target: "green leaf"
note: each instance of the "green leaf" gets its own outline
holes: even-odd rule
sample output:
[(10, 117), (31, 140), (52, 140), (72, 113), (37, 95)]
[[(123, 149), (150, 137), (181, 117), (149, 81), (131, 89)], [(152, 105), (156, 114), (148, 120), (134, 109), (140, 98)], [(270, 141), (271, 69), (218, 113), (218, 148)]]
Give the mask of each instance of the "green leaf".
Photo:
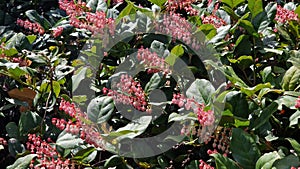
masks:
[(19, 138), (19, 131), (18, 127), (15, 122), (10, 122), (6, 125), (5, 129), (6, 127), (6, 132), (7, 132), (9, 137), (12, 138)]
[(243, 131), (242, 129), (238, 128), (234, 128), (233, 130), (232, 137), (231, 141), (230, 146), (232, 153), (233, 158), (238, 162), (240, 166), (241, 166), (245, 169), (251, 169), (255, 168), (256, 161), (257, 161), (260, 156), (260, 152), (257, 146), (255, 141), (251, 136), (251, 135)]
[(269, 119), (272, 115), (273, 113), (277, 111), (278, 105), (276, 102), (272, 102), (272, 103), (262, 110), (261, 114), (260, 115), (257, 119), (255, 119), (253, 123), (250, 123), (250, 128), (253, 129), (257, 129), (261, 126), (268, 121), (269, 121)]
[(89, 148), (85, 148), (77, 152), (72, 158), (74, 160), (82, 162), (90, 162), (86, 159), (88, 159), (91, 154), (92, 156), (92, 153), (97, 152), (95, 148), (93, 147), (87, 147)]
[(184, 54), (184, 50), (182, 46), (183, 45), (176, 45), (171, 51), (170, 55), (165, 58), (165, 60), (168, 64), (173, 66), (175, 63), (177, 58), (183, 55)]
[(134, 4), (132, 3), (128, 3), (126, 7), (122, 10), (116, 20), (116, 23), (119, 23), (121, 19), (122, 18), (128, 15), (133, 14), (136, 12), (135, 7), (134, 9)]
[(51, 27), (52, 27), (51, 23), (46, 19), (42, 16), (38, 14), (36, 10), (27, 10), (25, 13), (28, 18), (33, 22), (37, 22), (38, 23), (46, 30), (47, 30)]
[(28, 112), (21, 113), (21, 116), (19, 122), (19, 131), (21, 136), (27, 136), (28, 133), (33, 130), (37, 127), (41, 127), (40, 126), (42, 119), (39, 115), (35, 112), (28, 111)]
[(217, 29), (217, 35), (212, 38), (209, 42), (210, 43), (215, 43), (219, 42), (219, 41), (224, 39), (224, 38), (228, 33), (231, 27), (231, 25), (225, 25), (227, 26), (223, 26)]
[(246, 94), (246, 95), (251, 97), (252, 96), (257, 92), (261, 90), (262, 89), (267, 88), (271, 88), (271, 84), (270, 83), (266, 83), (264, 84), (259, 84), (253, 87), (243, 88), (241, 88), (241, 92)]
[(238, 23), (241, 23), (239, 25), (245, 29), (246, 29), (248, 33), (252, 35), (256, 34), (256, 29), (255, 31), (254, 27), (250, 21), (246, 20), (242, 20)]
[(273, 168), (271, 169), (275, 168), (273, 169), (290, 169), (292, 167), (299, 166), (300, 164), (299, 159), (294, 155), (291, 154), (287, 156), (274, 162), (273, 164)]
[(289, 120), (290, 122), (289, 127), (293, 127), (292, 126), (300, 123), (298, 123), (300, 116), (300, 111), (298, 110), (290, 116)]
[(282, 158), (281, 157), (278, 153), (279, 152), (273, 151), (275, 152), (266, 153), (262, 156), (260, 157), (256, 163), (256, 165), (255, 169), (272, 169), (272, 166), (275, 161)]
[(286, 138), (286, 140), (288, 140), (294, 149), (297, 154), (298, 158), (300, 159), (300, 144), (294, 139), (290, 138)]
[(294, 90), (296, 86), (300, 84), (300, 69), (296, 68), (298, 67), (293, 66), (289, 68), (286, 72), (282, 80), (282, 89), (287, 90)]
[(207, 39), (209, 39), (209, 40), (213, 38), (217, 33), (217, 31), (215, 27), (211, 24), (202, 24), (201, 26), (200, 24), (199, 30), (205, 34)]
[(221, 2), (227, 5), (232, 9), (245, 2), (245, 0), (222, 0)]
[(212, 101), (214, 92), (215, 94), (215, 89), (211, 82), (205, 79), (196, 79), (187, 90), (186, 93), (187, 97), (189, 98), (193, 98), (199, 103), (203, 103), (208, 104)]
[(171, 121), (183, 122), (187, 120), (197, 120), (197, 115), (195, 113), (191, 112), (190, 113), (182, 115), (177, 113), (171, 113), (168, 119), (168, 123), (173, 122)]
[(13, 56), (19, 53), (17, 49), (13, 48), (9, 48), (11, 49), (4, 50), (4, 54), (7, 56)]
[[(69, 133), (68, 134), (65, 130), (61, 132), (58, 137), (56, 143), (56, 145), (61, 147), (65, 149), (71, 149), (76, 148), (79, 144), (83, 143), (83, 140), (79, 138), (75, 135), (73, 135)], [(98, 138), (93, 138), (96, 139)]]
[(22, 49), (26, 49), (31, 50), (32, 46), (30, 45), (29, 41), (23, 33), (19, 33), (15, 34), (13, 37), (12, 36), (6, 44), (6, 48), (11, 49), (9, 48), (14, 48), (18, 50), (19, 51), (24, 50)]
[(262, 0), (248, 0), (248, 7), (252, 15), (252, 18), (255, 18), (256, 15), (262, 12), (263, 12), (263, 5)]
[(52, 81), (53, 85), (53, 91), (57, 99), (58, 95), (59, 96), (61, 88), (60, 87), (60, 83), (56, 81)]
[(276, 100), (274, 101), (277, 102), (279, 106), (278, 105), (278, 110), (282, 110), (283, 105), (284, 105), (289, 108), (291, 109), (295, 109), (295, 105), (297, 97), (289, 96), (290, 95), (285, 95), (280, 97)]
[(151, 78), (147, 84), (146, 83), (145, 89), (145, 93), (149, 93), (154, 90), (158, 88), (160, 84), (162, 78), (160, 74), (158, 73), (154, 73), (156, 74), (153, 74)]
[(80, 71), (72, 76), (72, 92), (76, 92), (75, 91), (78, 87), (80, 83), (85, 77), (87, 69), (87, 67), (83, 67)]
[(239, 58), (235, 59), (230, 59), (228, 60), (232, 63), (234, 63), (238, 64), (239, 67), (244, 70), (245, 69), (249, 67), (253, 64), (253, 60), (252, 56), (240, 56)]
[(136, 119), (134, 119), (129, 123), (125, 126), (120, 128), (114, 132), (112, 132), (110, 133), (108, 139), (110, 136), (114, 136), (112, 138), (117, 136), (116, 140), (120, 141), (123, 139), (127, 138), (132, 139), (137, 136), (138, 136), (144, 132), (147, 128), (151, 122), (152, 118), (151, 116), (143, 116)]
[[(52, 81), (52, 86), (50, 83), (46, 82), (42, 83), (42, 85), (40, 86), (40, 90), (41, 92), (50, 93), (48, 92), (53, 91), (56, 97), (58, 97), (61, 89), (60, 88), (60, 83), (56, 81)], [(51, 87), (53, 87), (52, 91), (51, 88)]]
[(29, 35), (27, 36), (26, 36), (30, 44), (31, 44), (36, 40), (37, 36), (35, 35)]
[(92, 100), (91, 101), (88, 106), (87, 109), (87, 113), (89, 120), (90, 120), (95, 123), (100, 124), (104, 122), (109, 119), (112, 114), (114, 110), (114, 107), (113, 98), (108, 96), (105, 96), (101, 97), (97, 97)]
[(232, 91), (227, 94), (225, 100), (226, 98), (226, 104), (225, 106), (236, 116), (245, 120), (247, 120), (249, 115), (249, 106), (247, 101), (245, 97), (242, 93), (236, 91)]
[(154, 4), (159, 5), (157, 6), (161, 7), (168, 1), (166, 0), (148, 0), (148, 1), (153, 3)]
[(298, 5), (296, 9), (295, 8), (294, 12), (299, 15), (297, 16), (300, 16), (300, 5)]
[(6, 168), (9, 169), (27, 169), (32, 159), (36, 157), (38, 155), (34, 154), (29, 154), (23, 157), (18, 158), (14, 163), (14, 164), (11, 165)]
[(217, 169), (239, 169), (239, 168), (234, 161), (229, 158), (224, 156), (219, 153), (217, 153), (209, 155), (214, 157)]
[(123, 164), (123, 160), (120, 156), (116, 155), (114, 155), (112, 156), (105, 161), (104, 168), (106, 168), (106, 169), (110, 167), (115, 167), (120, 165)]

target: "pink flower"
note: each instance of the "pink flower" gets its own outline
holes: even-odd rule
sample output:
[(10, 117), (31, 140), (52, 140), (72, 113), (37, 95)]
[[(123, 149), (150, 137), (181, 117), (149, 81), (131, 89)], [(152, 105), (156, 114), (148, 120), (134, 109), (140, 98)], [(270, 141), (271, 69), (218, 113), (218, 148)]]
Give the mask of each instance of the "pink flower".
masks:
[(204, 105), (202, 104), (200, 104), (193, 99), (189, 99), (187, 98), (182, 94), (173, 94), (173, 96), (172, 103), (177, 105), (180, 107), (186, 106), (185, 107), (187, 110), (192, 109), (195, 114), (197, 114), (197, 116), (199, 123), (203, 126), (208, 126), (213, 124), (215, 120), (215, 117), (213, 111), (209, 110), (208, 111), (204, 111)]
[(296, 101), (295, 107), (298, 108), (300, 108), (300, 95)]
[(53, 35), (55, 38), (61, 35), (64, 29), (62, 28), (64, 27), (60, 27), (60, 26), (56, 28), (53, 30)]
[(225, 26), (227, 23), (221, 18), (220, 18), (214, 14), (207, 16), (206, 17), (202, 16), (202, 23), (205, 24), (210, 24), (214, 25), (215, 28), (220, 28), (218, 27)]
[[(115, 28), (115, 24), (113, 19), (111, 18), (106, 18), (106, 13), (102, 11), (96, 11), (95, 13), (91, 12), (91, 8), (87, 7), (85, 2), (79, 2), (76, 4), (71, 0), (72, 1), (66, 0), (60, 0), (59, 2), (59, 6), (61, 9), (66, 11), (67, 15), (69, 15), (70, 19), (70, 24), (77, 28), (84, 29), (86, 29), (90, 31), (95, 34), (100, 33), (98, 34), (103, 34), (104, 32), (104, 28), (108, 27), (107, 28), (110, 34), (113, 35)], [(82, 16), (86, 16), (83, 19)], [(79, 20), (78, 17), (82, 17)]]
[[(121, 103), (125, 105), (131, 105), (136, 109), (140, 111), (146, 111), (147, 113), (151, 112), (148, 107), (148, 103), (146, 97), (146, 95), (139, 82), (135, 81), (131, 76), (126, 74), (127, 75), (122, 74), (124, 75), (121, 75), (120, 82), (118, 83), (114, 86), (111, 87), (116, 88), (116, 90), (109, 89), (107, 94), (106, 90), (107, 95), (113, 97), (114, 101), (117, 103)], [(103, 93), (105, 92), (104, 90)]]
[(213, 169), (215, 168), (206, 163), (202, 160), (199, 160), (200, 164), (199, 165), (199, 169)]
[(25, 21), (20, 19), (17, 19), (17, 23), (20, 27), (24, 27), (24, 28), (34, 32), (35, 33), (44, 34), (45, 31), (41, 25), (37, 23), (32, 23), (28, 20), (26, 19)]
[(198, 11), (192, 8), (191, 4), (197, 1), (198, 0), (168, 0), (167, 6), (167, 10), (169, 11), (176, 12), (177, 9), (181, 10), (183, 9), (191, 15), (197, 15), (198, 13)]
[(159, 57), (155, 52), (150, 52), (150, 50), (148, 48), (144, 49), (143, 47), (138, 50), (137, 58), (139, 62), (140, 61), (145, 67), (146, 68), (148, 68), (147, 72), (149, 73), (153, 73), (161, 71), (165, 73), (165, 74), (170, 73), (169, 67), (166, 63), (164, 59)]
[(280, 23), (284, 23), (283, 24), (289, 21), (293, 20), (297, 21), (298, 19), (298, 15), (293, 11), (288, 10), (288, 9), (283, 8), (279, 5), (277, 5), (277, 10), (275, 18), (276, 21)]

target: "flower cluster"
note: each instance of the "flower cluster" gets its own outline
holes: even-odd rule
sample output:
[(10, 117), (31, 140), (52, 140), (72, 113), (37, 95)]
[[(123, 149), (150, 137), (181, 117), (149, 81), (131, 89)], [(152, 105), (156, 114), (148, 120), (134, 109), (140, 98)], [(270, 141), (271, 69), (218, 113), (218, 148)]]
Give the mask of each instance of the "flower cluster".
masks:
[(212, 110), (205, 111), (204, 108), (205, 107), (204, 104), (200, 104), (196, 101), (193, 99), (187, 98), (182, 94), (173, 94), (173, 96), (172, 103), (178, 105), (179, 107), (183, 107), (184, 106), (186, 110), (190, 110), (192, 109), (195, 114), (197, 114), (198, 119), (199, 123), (203, 126), (209, 126), (213, 124), (215, 120), (215, 118), (214, 114)]
[(137, 58), (139, 62), (140, 61), (145, 67), (150, 68), (146, 71), (149, 73), (154, 73), (159, 72), (161, 71), (165, 73), (163, 74), (167, 74), (170, 73), (169, 67), (166, 63), (164, 58), (160, 58), (155, 52), (151, 52), (148, 48), (144, 49), (143, 47), (138, 50)]
[(103, 140), (100, 134), (93, 125), (92, 125), (85, 123), (89, 121), (87, 116), (85, 113), (81, 112), (81, 110), (74, 105), (76, 104), (63, 100), (60, 103), (60, 105), (59, 110), (63, 111), (70, 116), (75, 119), (77, 120), (73, 121), (71, 120), (67, 121), (63, 119), (52, 118), (52, 124), (54, 125), (61, 130), (67, 130), (65, 131), (74, 135), (80, 135), (80, 138), (84, 140), (87, 143), (95, 146), (96, 147), (103, 147)]
[(206, 163), (202, 160), (199, 160), (200, 164), (199, 165), (199, 169), (213, 169), (215, 168)]
[(0, 137), (0, 145), (7, 146), (7, 141), (3, 138)]
[(192, 8), (191, 4), (197, 1), (195, 0), (168, 0), (167, 6), (167, 10), (175, 12), (175, 11), (179, 9), (180, 10), (184, 9), (187, 12), (191, 15), (197, 15), (198, 13), (198, 11)]
[(289, 21), (294, 20), (298, 20), (298, 15), (293, 11), (291, 11), (282, 7), (279, 5), (277, 5), (277, 10), (275, 18), (276, 21), (280, 23), (284, 23), (283, 24)]
[(220, 28), (218, 27), (225, 26), (227, 23), (221, 18), (220, 18), (214, 14), (207, 16), (206, 17), (202, 16), (202, 23), (205, 24), (211, 24), (216, 28)]
[(30, 166), (28, 167), (36, 169), (44, 168), (51, 169), (62, 168), (67, 169), (71, 168), (71, 161), (68, 159), (62, 159), (59, 154), (56, 150), (56, 148), (51, 146), (50, 144), (43, 140), (42, 140), (40, 136), (36, 136), (35, 134), (28, 134), (28, 141), (26, 144), (27, 149), (31, 151), (31, 153), (36, 154), (37, 154), (37, 158), (36, 160), (40, 163), (36, 165), (34, 165), (35, 160), (32, 160)]
[(230, 142), (230, 138), (232, 134), (232, 129), (230, 128), (222, 128), (221, 130), (217, 130), (213, 136), (211, 136), (212, 141), (213, 139), (213, 143), (212, 145), (214, 149), (215, 150), (220, 153), (224, 153), (225, 157), (230, 151), (229, 148)]
[(38, 33), (42, 35), (42, 33), (43, 35), (45, 31), (44, 29), (41, 25), (37, 23), (33, 23), (31, 22), (27, 19), (25, 20), (17, 19), (17, 23), (20, 27), (24, 27), (24, 28), (29, 30), (32, 31), (34, 32), (32, 33)]
[(172, 36), (172, 38), (176, 40), (176, 39), (181, 40), (188, 45), (190, 45), (194, 48), (192, 49), (198, 50), (200, 47), (200, 42), (196, 39), (192, 33), (193, 29), (192, 30), (192, 25), (178, 14), (172, 13), (171, 11), (170, 15), (164, 15), (164, 17), (162, 23), (156, 23), (156, 30), (160, 32), (158, 33), (166, 34)]
[(112, 86), (118, 90), (114, 90), (103, 88), (103, 93), (113, 97), (114, 101), (117, 103), (121, 103), (125, 105), (131, 105), (136, 109), (140, 111), (145, 111), (149, 113), (151, 112), (151, 110), (148, 106), (147, 100), (146, 99), (146, 95), (139, 82), (135, 81), (132, 77), (126, 74), (127, 75), (122, 74), (124, 75), (121, 75), (120, 82), (118, 83), (114, 86)]
[[(66, 0), (59, 0), (59, 5), (61, 9), (66, 11), (67, 14), (70, 18), (70, 24), (77, 28), (86, 29), (90, 31), (95, 34), (99, 33), (100, 34), (102, 35), (104, 33), (104, 29), (107, 25), (110, 33), (113, 35), (115, 28), (114, 20), (110, 18), (106, 18), (106, 13), (102, 11), (96, 11), (95, 13), (91, 12), (91, 8), (87, 7), (85, 2), (80, 2), (80, 1), (76, 4), (71, 0), (72, 1)], [(82, 16), (85, 16), (85, 19), (82, 18)]]
[(54, 29), (53, 30), (53, 35), (55, 38), (61, 35), (64, 29), (62, 28), (64, 27), (59, 27), (61, 26), (58, 27)]
[(295, 107), (298, 108), (300, 108), (300, 96), (299, 96), (296, 101)]

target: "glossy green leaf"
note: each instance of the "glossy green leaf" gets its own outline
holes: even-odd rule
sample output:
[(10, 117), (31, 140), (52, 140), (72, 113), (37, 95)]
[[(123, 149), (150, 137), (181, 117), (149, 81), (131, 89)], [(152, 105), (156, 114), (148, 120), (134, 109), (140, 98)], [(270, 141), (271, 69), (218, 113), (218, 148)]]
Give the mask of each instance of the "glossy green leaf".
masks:
[(105, 161), (104, 167), (106, 168), (118, 166), (122, 164), (123, 163), (123, 159), (121, 157), (117, 155), (114, 155), (112, 156)]
[(217, 31), (215, 27), (211, 24), (202, 24), (201, 26), (200, 24), (199, 30), (204, 33), (207, 39), (209, 40), (213, 38), (217, 33)]
[(224, 156), (219, 153), (215, 153), (210, 155), (214, 157), (217, 169), (239, 169), (239, 168), (235, 162), (229, 158)]
[(11, 165), (6, 168), (9, 169), (27, 169), (32, 159), (36, 157), (38, 155), (34, 154), (29, 154), (23, 157), (18, 158), (14, 163), (14, 164)]
[(290, 116), (289, 120), (290, 122), (289, 127), (292, 127), (294, 125), (299, 124), (300, 112), (298, 109), (297, 111)]
[(245, 120), (248, 119), (249, 113), (249, 106), (247, 101), (244, 95), (241, 93), (237, 91), (231, 91), (233, 92), (229, 92), (226, 96), (226, 108), (227, 108), (236, 116)]
[(28, 111), (28, 112), (21, 113), (21, 116), (19, 122), (19, 131), (21, 136), (27, 136), (27, 134), (31, 131), (33, 131), (36, 127), (40, 127), (42, 119), (39, 115), (35, 112)]
[(158, 88), (162, 79), (161, 75), (158, 73), (154, 73), (156, 74), (153, 74), (151, 78), (147, 84), (146, 83), (145, 89), (145, 93), (149, 93), (154, 90)]
[(248, 0), (248, 7), (252, 15), (252, 19), (253, 18), (258, 14), (262, 12), (263, 12), (263, 4), (262, 0)]
[(266, 153), (260, 157), (256, 163), (255, 169), (272, 169), (272, 166), (275, 161), (279, 159), (281, 159), (281, 157), (278, 153), (277, 151), (272, 151), (274, 152)]
[(36, 10), (29, 10), (25, 12), (26, 16), (33, 22), (36, 22), (40, 24), (45, 30), (47, 30), (52, 26), (51, 24), (47, 19), (42, 16), (38, 14)]
[(296, 86), (300, 84), (300, 69), (296, 68), (298, 67), (293, 66), (289, 68), (286, 72), (282, 80), (282, 89), (287, 90), (294, 90)]
[(93, 155), (93, 153), (96, 153), (97, 155), (97, 152), (95, 148), (93, 147), (87, 147), (89, 148), (85, 148), (77, 152), (72, 158), (74, 160), (82, 162), (89, 162), (92, 160), (87, 158), (89, 158), (89, 156)]
[(215, 89), (211, 82), (205, 79), (196, 79), (190, 86), (187, 90), (186, 93), (187, 97), (190, 98), (194, 98), (198, 103), (202, 103), (209, 104), (212, 100), (214, 98), (212, 98), (215, 91)]
[(277, 102), (279, 106), (278, 105), (278, 110), (282, 110), (283, 109), (283, 105), (284, 105), (289, 108), (291, 109), (295, 109), (295, 105), (297, 97), (289, 96), (290, 95), (285, 95), (280, 97), (276, 100), (274, 101)]
[(298, 157), (297, 157), (294, 155), (291, 154), (287, 156), (274, 162), (273, 164), (273, 168), (271, 169), (290, 169), (291, 167), (300, 166), (300, 163)]
[(260, 115), (257, 119), (255, 119), (253, 123), (250, 123), (250, 128), (254, 129), (258, 129), (261, 126), (268, 121), (269, 121), (269, 119), (272, 115), (274, 113), (277, 111), (278, 105), (276, 102), (272, 102), (272, 103), (262, 110), (261, 114)]
[(168, 1), (166, 0), (148, 0), (149, 2), (153, 2), (152, 3), (157, 5), (161, 7)]
[(261, 154), (255, 141), (250, 134), (247, 133), (242, 130), (243, 129), (238, 128), (234, 128), (233, 130), (232, 137), (231, 141), (230, 146), (232, 153), (233, 158), (238, 162), (240, 166), (241, 166), (245, 169), (251, 169), (255, 168), (256, 161), (257, 161)]
[[(61, 147), (65, 149), (71, 149), (76, 147), (80, 144), (83, 143), (83, 140), (79, 138), (78, 137), (78, 136), (70, 134), (72, 133), (67, 133), (64, 129), (64, 131), (60, 133), (56, 141), (56, 145)], [(93, 138), (96, 139), (98, 138)]]
[(188, 120), (197, 120), (197, 115), (194, 113), (193, 112), (186, 114), (182, 115), (177, 113), (174, 113), (170, 114), (168, 121), (169, 122), (175, 121), (180, 122), (182, 122)]
[(81, 70), (72, 76), (72, 92), (74, 92), (78, 87), (81, 81), (85, 78), (87, 69), (86, 67), (83, 67)]
[(248, 96), (252, 96), (257, 92), (265, 88), (271, 88), (271, 84), (270, 83), (266, 83), (264, 84), (257, 84), (256, 86), (252, 87), (245, 88), (241, 88), (241, 92), (246, 94)]
[(104, 96), (102, 97), (97, 97), (92, 100), (91, 101), (88, 106), (87, 109), (87, 113), (89, 120), (90, 120), (95, 123), (100, 124), (109, 119), (112, 114), (114, 110), (114, 107), (113, 98), (108, 96)]
[(288, 140), (297, 154), (297, 155), (300, 160), (300, 144), (294, 139), (290, 138), (286, 138), (286, 140)]
[(221, 2), (227, 5), (232, 9), (245, 2), (245, 0), (222, 0)]

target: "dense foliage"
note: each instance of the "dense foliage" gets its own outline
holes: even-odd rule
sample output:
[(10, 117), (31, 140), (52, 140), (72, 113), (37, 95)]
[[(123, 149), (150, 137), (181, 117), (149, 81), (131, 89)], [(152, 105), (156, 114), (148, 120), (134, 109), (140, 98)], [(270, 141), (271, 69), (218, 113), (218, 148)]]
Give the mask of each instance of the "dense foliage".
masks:
[[(10, 169), (23, 168), (146, 168), (224, 169), (262, 169), (290, 169), (300, 167), (300, 137), (299, 133), (300, 103), (300, 5), (295, 2), (278, 1), (274, 2), (259, 0), (131, 0), (88, 0), (84, 1), (54, 0), (10, 1), (6, 0), (0, 3), (0, 85), (0, 166)], [(156, 137), (163, 133), (168, 133), (164, 138)], [(155, 138), (149, 142), (144, 138)], [(175, 125), (171, 132), (166, 132)]]

